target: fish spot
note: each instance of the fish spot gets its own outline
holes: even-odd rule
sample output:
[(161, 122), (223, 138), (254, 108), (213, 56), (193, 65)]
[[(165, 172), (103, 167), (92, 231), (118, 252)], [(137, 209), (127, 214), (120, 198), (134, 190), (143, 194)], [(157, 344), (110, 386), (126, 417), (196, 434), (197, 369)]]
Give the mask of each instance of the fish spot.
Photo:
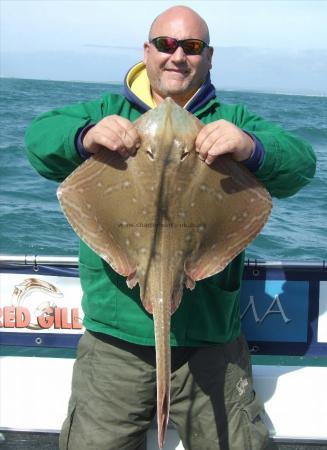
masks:
[(146, 248), (141, 248), (140, 251), (140, 253), (144, 254), (148, 253), (147, 252)]
[(178, 214), (179, 216), (184, 218), (186, 215), (184, 211), (180, 211)]
[(189, 242), (190, 240), (191, 242), (192, 237), (189, 233), (187, 236), (186, 234), (185, 240)]
[(140, 237), (141, 235), (139, 231), (135, 231), (134, 235), (137, 237)]
[(105, 191), (105, 193), (110, 193), (114, 190), (113, 189), (112, 187), (108, 187)]
[(145, 209), (143, 209), (142, 212), (143, 215), (147, 215), (148, 213), (149, 212)]
[(131, 240), (127, 239), (126, 238), (125, 243), (128, 247), (130, 245), (130, 241)]
[(243, 212), (243, 217), (247, 218), (246, 217), (248, 216), (248, 213), (247, 212)]
[(102, 182), (98, 182), (97, 185), (97, 187), (103, 187), (103, 186)]
[(134, 197), (133, 196), (132, 201), (133, 203), (137, 203), (137, 199)]
[(182, 190), (182, 189), (179, 185), (177, 188), (178, 193), (179, 192), (183, 191)]
[(208, 189), (206, 185), (205, 184), (201, 184), (200, 186), (200, 190), (204, 192), (206, 192)]
[(121, 224), (123, 226), (127, 226), (127, 222), (126, 221), (122, 221)]
[(89, 203), (87, 203), (87, 209), (91, 209), (91, 204)]
[(205, 230), (205, 226), (202, 224), (198, 226), (198, 230), (201, 232)]
[(235, 215), (233, 215), (231, 219), (233, 222), (237, 219), (237, 216)]
[(193, 207), (195, 206), (195, 202), (191, 202), (190, 206)]
[(123, 182), (123, 186), (125, 187), (129, 187), (131, 185), (130, 181), (127, 180)]

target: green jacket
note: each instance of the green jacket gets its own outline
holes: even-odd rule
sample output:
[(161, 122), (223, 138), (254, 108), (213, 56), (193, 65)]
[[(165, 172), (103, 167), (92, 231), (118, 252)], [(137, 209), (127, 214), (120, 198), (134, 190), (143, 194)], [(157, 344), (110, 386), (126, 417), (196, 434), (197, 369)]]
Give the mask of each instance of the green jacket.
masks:
[[(131, 290), (126, 286), (125, 278), (116, 273), (82, 241), (80, 247), (80, 278), (83, 290), (82, 306), (85, 315), (84, 324), (87, 329), (108, 334), (135, 343), (154, 346), (153, 318), (144, 309), (140, 301), (138, 285)], [(30, 162), (41, 175), (52, 180), (62, 181), (83, 161), (76, 150), (75, 142), (78, 131), (90, 123), (95, 123), (108, 115), (117, 114), (134, 122), (140, 115), (140, 110), (123, 96), (111, 94), (106, 94), (101, 100), (78, 104), (49, 112), (35, 119), (27, 130), (26, 143)], [(181, 305), (172, 317), (171, 332), (171, 345), (194, 346), (227, 342), (237, 337), (240, 333), (240, 318), (239, 295), (243, 270), (244, 254), (243, 252), (221, 273), (197, 283), (193, 291), (185, 289)], [(294, 194), (313, 178), (315, 170), (315, 158), (312, 148), (300, 139), (279, 127), (251, 113), (242, 105), (232, 105), (222, 104), (214, 97), (194, 113), (205, 124), (220, 119), (225, 119), (254, 134), (263, 144), (265, 151), (265, 156), (262, 164), (255, 174), (273, 196), (286, 197)]]

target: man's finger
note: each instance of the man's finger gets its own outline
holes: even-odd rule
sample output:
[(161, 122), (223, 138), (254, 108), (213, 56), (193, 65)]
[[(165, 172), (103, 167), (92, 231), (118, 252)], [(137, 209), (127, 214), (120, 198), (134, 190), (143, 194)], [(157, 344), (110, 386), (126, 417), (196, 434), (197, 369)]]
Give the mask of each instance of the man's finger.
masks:
[(102, 133), (104, 132), (100, 133), (96, 136), (96, 142), (100, 145), (107, 148), (108, 149), (114, 151), (120, 151), (124, 146), (124, 144), (122, 140), (117, 133), (110, 132)]
[(197, 149), (201, 148), (203, 144), (208, 138), (213, 133), (217, 131), (221, 128), (219, 122), (220, 121), (216, 121), (206, 125), (201, 129), (196, 139), (195, 144)]
[(115, 121), (118, 127), (117, 132), (125, 146), (128, 150), (135, 150), (140, 144), (140, 138), (136, 128), (130, 121), (124, 118), (120, 117), (119, 118), (115, 118)]
[(216, 145), (209, 150), (206, 157), (205, 161), (207, 164), (211, 164), (216, 158), (224, 154), (230, 153), (231, 149), (230, 142), (227, 141), (229, 140), (221, 139), (216, 143)]
[(124, 121), (118, 120), (122, 118), (112, 117), (111, 121), (107, 121), (101, 131), (107, 142), (106, 147), (113, 151), (117, 151), (124, 157), (128, 156), (135, 153), (136, 149), (136, 145), (126, 128)]

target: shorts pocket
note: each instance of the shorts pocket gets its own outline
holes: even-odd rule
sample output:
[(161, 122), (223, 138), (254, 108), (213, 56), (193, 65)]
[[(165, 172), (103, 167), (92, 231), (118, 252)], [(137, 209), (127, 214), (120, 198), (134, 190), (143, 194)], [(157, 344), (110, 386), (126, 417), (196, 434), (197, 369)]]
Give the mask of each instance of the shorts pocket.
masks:
[(244, 450), (262, 450), (266, 448), (268, 444), (269, 440), (269, 434), (265, 424), (262, 419), (262, 415), (264, 414), (264, 410), (254, 393), (254, 398), (250, 403), (246, 405), (241, 407), (242, 421), (242, 426), (244, 437)]
[(73, 422), (74, 416), (76, 409), (76, 402), (71, 402), (68, 409), (68, 413), (62, 427), (59, 439), (59, 450), (68, 450), (69, 440)]

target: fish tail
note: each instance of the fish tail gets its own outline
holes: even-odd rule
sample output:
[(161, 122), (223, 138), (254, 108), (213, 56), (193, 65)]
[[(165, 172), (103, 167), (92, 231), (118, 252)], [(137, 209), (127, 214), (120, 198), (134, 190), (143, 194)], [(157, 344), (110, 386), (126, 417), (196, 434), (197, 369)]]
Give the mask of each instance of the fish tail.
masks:
[(168, 423), (169, 413), (169, 406), (170, 396), (169, 392), (160, 392), (158, 395), (157, 417), (158, 429), (158, 443), (160, 450), (163, 448), (165, 437), (165, 435)]
[(169, 416), (170, 396), (171, 366), (170, 335), (170, 305), (165, 303), (162, 298), (156, 304), (153, 311), (155, 332), (156, 352), (156, 366), (157, 388), (157, 412), (158, 440), (159, 448), (162, 449), (164, 444), (165, 435), (168, 423)]

